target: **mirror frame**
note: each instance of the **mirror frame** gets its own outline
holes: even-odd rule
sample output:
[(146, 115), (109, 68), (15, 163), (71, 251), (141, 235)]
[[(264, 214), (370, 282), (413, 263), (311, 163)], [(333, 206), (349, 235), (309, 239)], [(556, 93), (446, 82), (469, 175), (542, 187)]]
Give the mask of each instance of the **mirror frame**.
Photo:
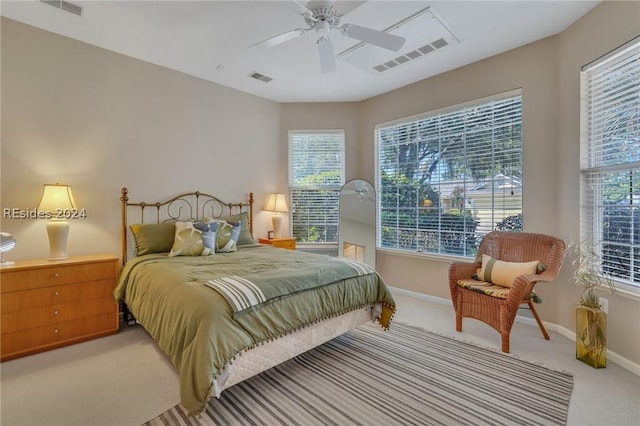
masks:
[(340, 190), (339, 203), (338, 256), (359, 260), (375, 268), (376, 258), (376, 190), (368, 180), (358, 178), (347, 181)]

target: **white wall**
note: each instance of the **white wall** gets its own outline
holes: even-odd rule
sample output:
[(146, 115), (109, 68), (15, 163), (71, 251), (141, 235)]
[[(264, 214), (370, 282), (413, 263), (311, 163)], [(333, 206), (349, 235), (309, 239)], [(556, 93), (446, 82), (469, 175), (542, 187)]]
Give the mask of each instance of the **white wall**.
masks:
[[(127, 185), (131, 201), (153, 201), (187, 191), (198, 190), (216, 195), (226, 201), (238, 202), (253, 190), (256, 198), (256, 237), (264, 235), (270, 226), (270, 216), (260, 210), (267, 192), (287, 189), (272, 171), (286, 153), (280, 142), (280, 104), (37, 29), (2, 17), (1, 26), (2, 55), (1, 208), (34, 209), (38, 205), (44, 184), (59, 182), (71, 185), (78, 207), (86, 209), (88, 218), (71, 221), (68, 248), (70, 255), (100, 252), (120, 253), (120, 188)], [(7, 256), (12, 259), (48, 257), (46, 220), (8, 219), (3, 216), (0, 229), (16, 234), (17, 247)]]

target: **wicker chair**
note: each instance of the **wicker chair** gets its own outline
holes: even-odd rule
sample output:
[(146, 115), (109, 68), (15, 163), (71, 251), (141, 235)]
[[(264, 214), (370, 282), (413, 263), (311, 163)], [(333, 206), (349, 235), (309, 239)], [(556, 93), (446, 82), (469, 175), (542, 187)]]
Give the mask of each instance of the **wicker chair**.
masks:
[[(525, 303), (529, 306), (545, 339), (549, 341), (549, 336), (542, 323), (533, 303), (533, 290), (536, 282), (548, 282), (554, 280), (559, 272), (564, 258), (566, 247), (563, 241), (555, 237), (541, 234), (501, 231), (492, 231), (483, 237), (478, 252), (477, 262), (453, 262), (449, 268), (449, 285), (456, 318), (456, 331), (462, 331), (462, 317), (474, 318), (484, 322), (498, 331), (502, 339), (502, 351), (508, 353), (510, 349), (509, 336), (520, 304)], [(527, 262), (537, 260), (545, 266), (544, 272), (518, 276), (513, 282), (511, 288), (501, 287), (497, 295), (474, 288), (462, 287), (465, 282), (469, 284), (480, 267), (483, 253), (493, 258), (508, 262)]]

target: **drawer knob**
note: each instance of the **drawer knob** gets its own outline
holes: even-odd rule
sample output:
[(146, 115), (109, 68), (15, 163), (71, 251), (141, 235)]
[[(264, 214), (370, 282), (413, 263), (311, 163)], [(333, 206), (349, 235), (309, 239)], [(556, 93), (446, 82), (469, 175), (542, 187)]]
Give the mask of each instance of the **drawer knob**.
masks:
[(59, 296), (60, 295), (59, 291), (55, 291), (54, 294), (54, 296)]
[(58, 315), (59, 314), (59, 310), (55, 310), (53, 311), (54, 315)]
[(55, 330), (54, 328), (54, 334), (58, 334), (59, 332), (60, 331), (56, 328)]
[(61, 277), (60, 276), (60, 273), (56, 272), (55, 274), (54, 272), (54, 277), (57, 278)]

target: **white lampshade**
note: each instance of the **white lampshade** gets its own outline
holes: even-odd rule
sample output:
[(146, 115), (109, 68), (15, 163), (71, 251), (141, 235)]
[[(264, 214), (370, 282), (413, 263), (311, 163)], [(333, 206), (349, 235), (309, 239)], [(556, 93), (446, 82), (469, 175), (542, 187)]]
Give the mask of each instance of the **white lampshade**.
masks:
[(281, 238), (281, 226), (282, 218), (280, 213), (289, 211), (287, 206), (286, 201), (284, 194), (276, 193), (271, 193), (268, 197), (264, 206), (263, 210), (270, 211), (274, 213), (272, 217), (272, 222), (274, 234), (274, 238)]
[(284, 194), (276, 193), (270, 193), (263, 209), (264, 210), (275, 212), (289, 212), (286, 201)]
[(51, 219), (47, 225), (47, 231), (49, 239), (50, 251), (49, 260), (60, 260), (68, 258), (67, 251), (67, 242), (69, 226), (68, 222), (64, 219), (71, 216), (72, 212), (76, 207), (70, 187), (68, 185), (52, 184), (45, 184), (43, 193), (37, 209), (40, 212), (48, 215)]
[(45, 184), (44, 189), (38, 209), (40, 211), (53, 213), (60, 209), (62, 210), (67, 209), (76, 209), (75, 201), (74, 201), (71, 189), (68, 185), (62, 185), (57, 183), (55, 184)]

